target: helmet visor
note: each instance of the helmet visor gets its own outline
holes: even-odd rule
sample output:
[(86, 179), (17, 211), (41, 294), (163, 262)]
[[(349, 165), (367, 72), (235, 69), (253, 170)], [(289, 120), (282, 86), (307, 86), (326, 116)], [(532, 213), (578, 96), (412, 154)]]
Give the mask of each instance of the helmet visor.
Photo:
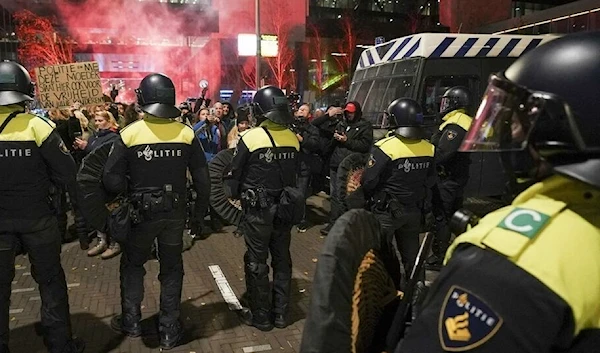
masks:
[(378, 117), (377, 121), (378, 120), (376, 125), (380, 127), (382, 129), (387, 129), (391, 127), (393, 127), (393, 125), (392, 121), (394, 120), (390, 114), (386, 112), (384, 112)]
[(450, 107), (451, 105), (452, 99), (449, 97), (443, 97), (441, 98), (440, 107), (440, 113), (446, 112)]
[[(490, 81), (474, 120), (461, 146), (459, 151), (512, 151), (524, 149), (535, 124), (549, 102), (557, 102), (557, 98), (548, 93), (540, 92), (532, 92), (522, 87), (516, 85), (494, 74)], [(562, 103), (557, 106), (564, 106)]]

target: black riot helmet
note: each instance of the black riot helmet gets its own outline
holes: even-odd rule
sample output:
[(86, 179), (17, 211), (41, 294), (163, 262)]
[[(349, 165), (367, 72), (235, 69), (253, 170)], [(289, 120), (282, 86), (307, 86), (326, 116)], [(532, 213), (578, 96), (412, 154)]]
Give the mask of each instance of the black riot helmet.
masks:
[(174, 118), (180, 116), (181, 112), (175, 106), (175, 88), (171, 79), (164, 75), (156, 73), (147, 76), (142, 80), (139, 87), (136, 92), (138, 103), (142, 111), (157, 117), (168, 118)]
[(505, 72), (492, 76), (474, 121), (461, 146), (462, 151), (532, 151), (538, 159), (549, 163), (558, 172), (600, 188), (600, 140), (598, 133), (600, 129), (600, 114), (597, 106), (600, 93), (600, 32), (587, 32), (567, 36), (553, 40), (529, 52), (515, 61)]
[(253, 101), (256, 116), (261, 116), (276, 123), (284, 125), (291, 124), (294, 120), (294, 118), (290, 108), (288, 99), (285, 95), (282, 90), (274, 86), (265, 86), (256, 92), (253, 99)]
[(420, 139), (424, 137), (424, 132), (422, 128), (423, 120), (423, 115), (421, 106), (415, 100), (408, 98), (400, 98), (393, 101), (388, 107), (384, 116), (384, 120), (382, 124), (382, 128), (393, 129), (395, 134), (408, 139)]
[(440, 105), (440, 113), (442, 117), (452, 111), (459, 109), (466, 109), (470, 106), (471, 102), (471, 94), (468, 88), (461, 86), (456, 86), (447, 90), (442, 97)]
[(28, 101), (32, 101), (35, 94), (35, 89), (30, 76), (27, 70), (19, 64), (11, 61), (0, 62), (0, 105), (4, 106)]

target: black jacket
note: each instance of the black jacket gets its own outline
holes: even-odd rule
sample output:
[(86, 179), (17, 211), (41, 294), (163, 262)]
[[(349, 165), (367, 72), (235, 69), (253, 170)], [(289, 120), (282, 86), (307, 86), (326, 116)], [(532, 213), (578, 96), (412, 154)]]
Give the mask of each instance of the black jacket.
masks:
[(187, 193), (187, 172), (189, 168), (197, 195), (195, 219), (202, 220), (207, 210), (210, 192), (210, 181), (206, 159), (201, 146), (192, 129), (187, 125), (167, 119), (147, 115), (144, 119), (131, 124), (121, 131), (120, 137), (116, 139), (104, 169), (103, 182), (108, 192), (115, 194), (127, 193), (128, 195), (162, 190), (165, 185), (171, 185), (173, 192), (179, 195), (179, 202), (176, 209), (169, 212), (164, 212), (157, 216), (161, 218), (176, 219), (184, 219)]
[(301, 135), (303, 139), (300, 143), (299, 168), (299, 176), (308, 176), (312, 174), (317, 165), (322, 163), (321, 157), (319, 155), (322, 149), (319, 133), (319, 129), (315, 126), (310, 124), (306, 119), (296, 119), (292, 127), (292, 131)]
[(119, 135), (116, 130), (107, 129), (103, 129), (98, 131), (88, 139), (87, 145), (84, 151), (86, 155), (98, 147), (108, 142), (115, 140)]
[(353, 153), (368, 153), (373, 143), (373, 132), (371, 123), (365, 120), (355, 118), (353, 122), (340, 121), (336, 127), (336, 131), (344, 131), (348, 138), (346, 142), (341, 142), (334, 139), (332, 141), (332, 146), (333, 150), (330, 161), (330, 168), (337, 169), (337, 168), (344, 158)]
[(377, 142), (371, 149), (370, 157), (362, 177), (362, 184), (365, 195), (368, 199), (374, 197), (381, 200), (392, 197), (405, 206), (421, 208), (429, 190), (436, 182), (436, 172), (434, 160), (434, 146), (424, 140), (411, 140), (398, 136), (391, 136)]
[[(258, 127), (245, 131), (242, 135), (233, 158), (231, 172), (225, 177), (225, 182), (233, 198), (239, 198), (241, 193), (249, 189), (255, 189), (262, 187), (272, 196), (279, 195), (285, 186), (295, 186), (297, 178), (299, 142), (294, 133), (288, 127), (266, 120)], [(268, 130), (276, 144), (274, 147), (263, 127)]]
[[(67, 188), (73, 201), (76, 197), (76, 166), (67, 147), (54, 128), (55, 124), (43, 118), (26, 113), (22, 113), (15, 116), (6, 126), (1, 134), (0, 145), (0, 219), (34, 219), (51, 215), (52, 210), (49, 204), (49, 192), (52, 184)], [(6, 120), (10, 113), (24, 109), (16, 106), (0, 106), (0, 125)]]

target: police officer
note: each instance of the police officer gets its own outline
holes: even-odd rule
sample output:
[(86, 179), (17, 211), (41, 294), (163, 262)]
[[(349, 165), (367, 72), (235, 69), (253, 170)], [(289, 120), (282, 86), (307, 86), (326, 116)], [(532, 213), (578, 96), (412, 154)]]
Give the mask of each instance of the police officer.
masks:
[(111, 325), (114, 329), (132, 337), (141, 336), (141, 311), (140, 307), (144, 292), (143, 279), (145, 273), (144, 264), (150, 258), (153, 242), (157, 239), (160, 264), (161, 295), (159, 321), (160, 347), (170, 349), (177, 345), (183, 335), (179, 319), (183, 275), (182, 252), (182, 238), (186, 214), (186, 172), (189, 168), (197, 194), (196, 207), (196, 222), (190, 226), (193, 234), (201, 234), (201, 221), (207, 209), (210, 186), (207, 164), (203, 151), (191, 128), (184, 124), (171, 120), (179, 116), (180, 112), (175, 106), (175, 90), (172, 80), (161, 74), (150, 74), (143, 79), (136, 93), (139, 106), (145, 114), (144, 118), (127, 126), (116, 141), (105, 166), (103, 181), (107, 191), (117, 194), (126, 192), (134, 208), (132, 215), (132, 231), (124, 245), (120, 269), (122, 314), (113, 318)]
[[(244, 258), (247, 295), (251, 319), (244, 320), (245, 324), (251, 325), (263, 331), (268, 331), (274, 327), (283, 328), (287, 326), (287, 316), (290, 297), (291, 273), (292, 266), (289, 248), (291, 239), (291, 221), (280, 218), (282, 205), (278, 204), (284, 187), (296, 186), (297, 157), (300, 147), (296, 135), (287, 127), (293, 120), (287, 97), (278, 87), (266, 86), (257, 91), (253, 99), (258, 115), (257, 120), (258, 126), (242, 134), (233, 159), (231, 171), (226, 182), (234, 198), (241, 198), (245, 216), (239, 227), (244, 236), (247, 248)], [(269, 299), (269, 267), (266, 262), (270, 252), (272, 259), (273, 277), (272, 305)]]
[(362, 186), (371, 209), (380, 222), (383, 233), (389, 245), (395, 236), (406, 273), (409, 273), (414, 265), (419, 246), (419, 237), (423, 205), (429, 189), (435, 184), (436, 176), (434, 161), (434, 146), (423, 139), (424, 133), (421, 127), (423, 120), (422, 109), (416, 101), (408, 98), (399, 98), (392, 102), (388, 108), (383, 126), (395, 129), (391, 135), (379, 141), (372, 147), (367, 165), (362, 177)]
[(475, 120), (461, 147), (462, 151), (509, 151), (518, 147), (532, 154), (539, 182), (520, 194), (511, 205), (491, 213), (482, 219), (478, 225), (456, 239), (447, 253), (447, 263), (431, 290), (428, 304), (412, 327), (399, 351), (404, 353), (460, 351), (493, 353), (500, 352), (596, 352), (600, 342), (600, 208), (600, 141), (597, 134), (600, 127), (597, 105), (600, 89), (600, 56), (600, 32), (589, 32), (556, 39), (522, 56), (504, 72), (492, 76)]
[(435, 159), (438, 170), (438, 181), (433, 190), (433, 211), (435, 218), (435, 238), (432, 246), (433, 254), (426, 262), (426, 268), (432, 270), (439, 270), (445, 253), (449, 245), (451, 234), (448, 224), (449, 220), (456, 210), (462, 207), (464, 189), (469, 179), (470, 154), (458, 153), (458, 149), (472, 122), (472, 118), (466, 114), (466, 109), (471, 105), (471, 94), (467, 88), (460, 86), (449, 88), (443, 95), (440, 108), (440, 112), (443, 122), (431, 140), (436, 147)]
[(26, 113), (26, 105), (34, 95), (34, 87), (29, 74), (20, 64), (6, 61), (0, 63), (0, 269), (0, 353), (8, 352), (9, 328), (9, 310), (11, 291), (11, 284), (15, 274), (15, 258), (16, 246), (20, 243), (29, 256), (34, 280), (38, 283), (41, 297), (41, 324), (44, 330), (44, 340), (49, 352), (83, 352), (84, 342), (72, 339), (70, 316), (65, 275), (60, 263), (61, 239), (56, 218), (48, 200), (52, 182), (67, 189), (75, 202), (75, 185), (76, 167), (67, 147), (54, 128), (54, 124), (46, 119)]

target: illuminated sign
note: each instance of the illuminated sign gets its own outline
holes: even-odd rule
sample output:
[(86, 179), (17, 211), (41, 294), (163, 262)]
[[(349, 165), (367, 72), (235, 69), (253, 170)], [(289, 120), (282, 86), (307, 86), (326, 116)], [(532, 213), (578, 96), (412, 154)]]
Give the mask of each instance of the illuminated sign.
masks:
[[(256, 34), (238, 34), (238, 56), (256, 56)], [(278, 43), (277, 36), (273, 35), (261, 35), (261, 57), (276, 57), (278, 54)]]

